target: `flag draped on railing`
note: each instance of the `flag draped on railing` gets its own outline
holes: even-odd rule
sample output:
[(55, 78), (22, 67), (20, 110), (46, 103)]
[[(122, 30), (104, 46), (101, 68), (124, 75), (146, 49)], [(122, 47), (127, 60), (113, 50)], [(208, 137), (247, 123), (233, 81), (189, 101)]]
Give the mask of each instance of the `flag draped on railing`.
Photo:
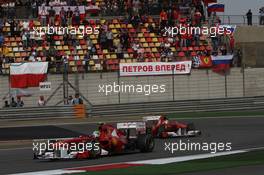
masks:
[(12, 63), (10, 67), (10, 82), (11, 88), (19, 88), (38, 87), (39, 85), (39, 83), (45, 81), (47, 74), (48, 66), (48, 62), (28, 62), (26, 63)]

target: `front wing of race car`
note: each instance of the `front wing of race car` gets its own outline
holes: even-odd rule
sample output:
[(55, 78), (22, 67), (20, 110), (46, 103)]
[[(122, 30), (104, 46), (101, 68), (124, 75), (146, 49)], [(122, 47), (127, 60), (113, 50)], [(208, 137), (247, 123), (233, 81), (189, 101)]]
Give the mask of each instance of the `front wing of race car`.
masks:
[(109, 154), (108, 151), (101, 149), (100, 152), (84, 151), (85, 152), (79, 151), (69, 152), (68, 150), (60, 149), (61, 150), (48, 151), (44, 151), (41, 153), (34, 153), (34, 159), (47, 160), (54, 160), (71, 159), (86, 159), (93, 158), (101, 156), (105, 156)]
[(162, 135), (160, 136), (165, 137), (193, 137), (201, 135), (201, 131), (199, 130), (192, 130), (184, 132), (181, 132), (180, 129), (176, 132), (166, 132), (162, 133)]

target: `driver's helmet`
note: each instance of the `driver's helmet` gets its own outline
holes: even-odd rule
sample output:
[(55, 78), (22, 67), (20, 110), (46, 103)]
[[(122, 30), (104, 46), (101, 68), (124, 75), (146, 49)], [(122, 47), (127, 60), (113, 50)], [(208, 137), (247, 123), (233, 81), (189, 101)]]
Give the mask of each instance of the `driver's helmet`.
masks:
[(163, 116), (161, 116), (160, 119), (161, 121), (168, 120), (167, 117)]
[(92, 135), (96, 138), (98, 138), (100, 134), (100, 132), (98, 131), (94, 131)]
[(99, 123), (98, 130), (101, 131), (102, 129), (102, 125), (103, 127), (104, 123)]

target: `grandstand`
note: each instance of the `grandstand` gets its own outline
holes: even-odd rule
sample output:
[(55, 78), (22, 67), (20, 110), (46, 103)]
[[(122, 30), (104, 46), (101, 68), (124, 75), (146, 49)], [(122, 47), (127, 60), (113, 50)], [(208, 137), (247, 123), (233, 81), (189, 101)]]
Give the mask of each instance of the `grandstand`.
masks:
[[(219, 43), (216, 50), (213, 51), (211, 35), (201, 35), (197, 36), (193, 35), (179, 36), (174, 37), (164, 36), (161, 26), (163, 25), (162, 15), (151, 15), (140, 12), (140, 14), (136, 13), (144, 4), (138, 1), (138, 9), (135, 9), (134, 4), (129, 4), (129, 1), (124, 1), (125, 12), (130, 12), (132, 7), (132, 13), (127, 16), (111, 17), (104, 17), (96, 16), (91, 19), (89, 11), (86, 9), (85, 14), (80, 16), (81, 20), (79, 24), (74, 24), (74, 27), (87, 26), (100, 26), (100, 34), (95, 34), (83, 35), (79, 32), (75, 35), (64, 35), (62, 34), (46, 35), (39, 37), (32, 35), (33, 28), (40, 30), (42, 26), (40, 18), (22, 20), (16, 19), (10, 21), (4, 18), (2, 22), (2, 34), (4, 37), (4, 42), (0, 50), (2, 62), (2, 70), (3, 74), (8, 74), (10, 63), (14, 62), (37, 61), (49, 61), (49, 73), (60, 73), (63, 67), (62, 65), (66, 62), (69, 66), (68, 72), (112, 71), (117, 71), (119, 68), (119, 63), (144, 62), (168, 62), (188, 60), (192, 60), (192, 57), (199, 55), (210, 55), (214, 52), (221, 54), (221, 46), (231, 52), (229, 48), (231, 38), (228, 36), (227, 41), (222, 43), (219, 35)], [(204, 11), (198, 0), (192, 1), (187, 0), (183, 1), (167, 1), (157, 5), (166, 10), (165, 26), (169, 26), (184, 25), (189, 24), (206, 26), (219, 24), (218, 17), (213, 17), (214, 19), (205, 18)], [(81, 3), (79, 4), (88, 6), (92, 5), (101, 9), (101, 11), (110, 5), (101, 0), (87, 1), (88, 3)], [(104, 45), (102, 35), (109, 35), (114, 35), (109, 44)], [(61, 17), (57, 14), (55, 18), (55, 27), (62, 26)], [(59, 4), (52, 4), (51, 1), (49, 5), (57, 6)], [(200, 17), (197, 23), (197, 12)], [(49, 14), (45, 22), (48, 23)], [(161, 9), (158, 14), (162, 14)], [(80, 5), (74, 3), (72, 5)]]

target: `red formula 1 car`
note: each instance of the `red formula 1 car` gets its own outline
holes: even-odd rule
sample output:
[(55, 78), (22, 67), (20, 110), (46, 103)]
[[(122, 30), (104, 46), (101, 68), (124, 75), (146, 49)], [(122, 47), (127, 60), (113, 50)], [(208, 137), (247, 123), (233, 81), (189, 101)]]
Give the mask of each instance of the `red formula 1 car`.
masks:
[(164, 116), (146, 116), (148, 117), (143, 117), (144, 122), (146, 122), (147, 128), (148, 131), (155, 137), (163, 138), (176, 137), (188, 137), (201, 135), (201, 131), (195, 129), (194, 124), (190, 123), (188, 124), (182, 123), (175, 121), (170, 121)]
[(93, 158), (105, 155), (110, 155), (124, 153), (132, 152), (138, 150), (142, 152), (151, 152), (154, 148), (154, 140), (151, 134), (146, 134), (146, 127), (145, 122), (131, 122), (127, 123), (117, 123), (117, 127), (107, 124), (100, 124), (98, 131), (95, 131), (93, 135), (85, 136), (81, 136), (77, 138), (54, 139), (46, 140), (35, 140), (33, 145), (35, 145), (34, 154), (34, 159), (47, 159), (51, 160), (58, 159), (82, 159)]

